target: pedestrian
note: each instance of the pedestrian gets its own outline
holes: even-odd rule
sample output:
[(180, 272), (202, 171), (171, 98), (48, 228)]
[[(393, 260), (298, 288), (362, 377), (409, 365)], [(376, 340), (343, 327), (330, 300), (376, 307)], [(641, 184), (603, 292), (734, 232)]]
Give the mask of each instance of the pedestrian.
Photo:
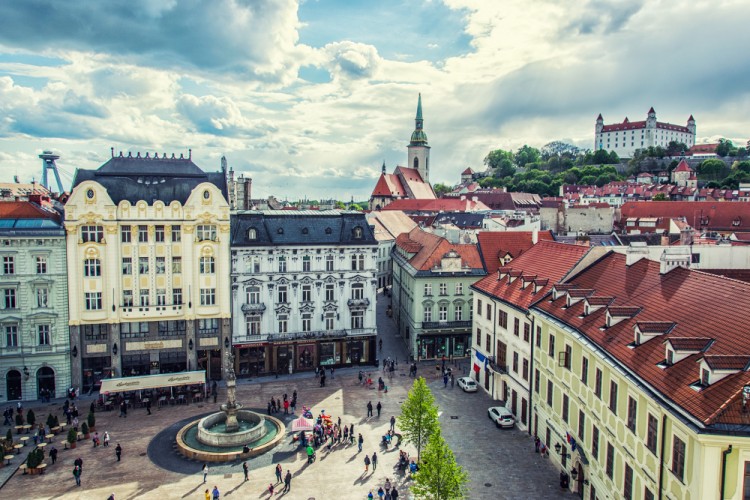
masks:
[(363, 438), (361, 434), (361, 432), (358, 437), (358, 451), (361, 452), (362, 450), (363, 442)]
[(373, 414), (373, 406), (371, 402), (372, 401), (368, 401), (367, 406), (367, 417), (371, 417)]
[(377, 494), (380, 500), (382, 500), (384, 495), (384, 491), (382, 487), (379, 487), (377, 491)]
[(53, 446), (49, 452), (50, 457), (52, 461), (52, 464), (55, 464), (57, 459), (58, 450)]
[(211, 500), (211, 494), (209, 489), (206, 489), (205, 492), (205, 500)]
[(396, 418), (397, 417), (393, 416), (390, 419), (390, 430), (395, 432), (395, 428)]
[(399, 494), (395, 485), (394, 485), (392, 490), (391, 493), (391, 499), (393, 500), (397, 500), (399, 495)]
[(382, 408), (381, 402), (378, 402), (376, 406), (377, 414), (378, 417), (380, 417)]
[(151, 403), (150, 398), (147, 398), (147, 400), (145, 403), (145, 407), (147, 411), (147, 415), (151, 415)]
[(212, 496), (213, 500), (219, 500), (220, 496), (220, 493), (218, 487), (215, 485), (212, 492)]
[(325, 374), (325, 370), (323, 369), (321, 373), (320, 382), (320, 388), (325, 387), (325, 381), (326, 377)]
[(540, 449), (540, 440), (538, 436), (535, 436), (534, 439), (535, 449), (535, 453), (539, 453)]
[(215, 403), (217, 402), (218, 390), (217, 384), (215, 380), (212, 383), (211, 389), (211, 393), (213, 397), (213, 402)]
[(120, 444), (118, 442), (115, 449), (115, 452), (117, 457), (117, 461), (120, 462), (121, 460), (122, 448)]
[(372, 491), (371, 489), (368, 493), (368, 497), (367, 495), (368, 500), (373, 500), (374, 498)]
[(267, 490), (270, 496), (273, 496), (274, 490), (274, 484), (270, 482)]
[(362, 371), (359, 371), (358, 377), (359, 381), (359, 384), (362, 385), (364, 376)]
[(78, 466), (82, 473), (82, 466), (83, 462), (81, 458), (79, 456), (74, 462), (74, 466)]
[(447, 383), (448, 385), (449, 378), (446, 372), (443, 376), (444, 388), (447, 388)]
[(351, 424), (349, 432), (350, 444), (353, 444), (354, 442), (354, 424)]
[(288, 469), (287, 472), (285, 476), (284, 481), (285, 484), (283, 492), (289, 492), (291, 489), (291, 485), (292, 477), (291, 473)]
[(389, 478), (387, 478), (384, 486), (386, 499), (390, 498), (391, 494), (391, 487), (392, 489), (391, 483)]
[(272, 406), (270, 402), (269, 402), (267, 406), (267, 414), (270, 415), (271, 415), (272, 411)]
[(373, 471), (375, 471), (377, 467), (377, 463), (378, 459), (376, 452), (373, 452), (372, 458), (371, 459), (373, 467)]
[(383, 343), (382, 339), (380, 339), (379, 342), (379, 350), (382, 351)]
[(365, 468), (365, 472), (366, 474), (369, 470), (369, 466), (371, 462), (370, 457), (367, 455), (365, 455), (364, 460)]
[(244, 464), (243, 465), (244, 481), (248, 481), (249, 477), (248, 479), (249, 468), (246, 461), (242, 463)]
[(98, 447), (100, 440), (98, 433), (99, 432), (95, 432), (93, 439), (92, 437), (93, 446), (94, 448)]
[(455, 378), (456, 377), (452, 374), (451, 373), (450, 380), (451, 388), (454, 388)]
[(335, 367), (331, 367), (330, 370), (332, 380), (335, 379), (334, 368)]
[(209, 469), (207, 463), (204, 463), (204, 465), (202, 469), (203, 477), (203, 483), (205, 484), (206, 482)]
[(104, 447), (108, 447), (109, 445), (110, 437), (107, 430), (106, 432), (105, 430), (103, 437), (103, 445)]
[(76, 483), (76, 485), (80, 487), (81, 485), (81, 476), (82, 472), (80, 467), (76, 465), (73, 470), (73, 475), (75, 479)]
[(284, 407), (284, 414), (289, 414), (289, 403), (288, 399), (284, 399), (283, 405)]
[(276, 484), (278, 484), (282, 482), (282, 466), (279, 464), (277, 464), (275, 471), (277, 482)]

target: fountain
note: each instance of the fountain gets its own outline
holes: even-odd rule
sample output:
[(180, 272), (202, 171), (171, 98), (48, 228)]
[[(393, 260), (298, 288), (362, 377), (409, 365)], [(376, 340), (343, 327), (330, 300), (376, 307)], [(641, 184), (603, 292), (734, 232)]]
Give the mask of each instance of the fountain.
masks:
[[(216, 462), (233, 460), (261, 454), (271, 449), (282, 439), (285, 432), (285, 425), (279, 420), (269, 416), (265, 416), (253, 411), (243, 409), (243, 405), (236, 401), (236, 376), (234, 370), (234, 356), (227, 351), (225, 369), (227, 388), (227, 402), (220, 406), (221, 412), (211, 414), (197, 421), (193, 421), (181, 429), (177, 436), (177, 445), (182, 454), (193, 459)], [(250, 452), (242, 453), (243, 446), (249, 446)]]

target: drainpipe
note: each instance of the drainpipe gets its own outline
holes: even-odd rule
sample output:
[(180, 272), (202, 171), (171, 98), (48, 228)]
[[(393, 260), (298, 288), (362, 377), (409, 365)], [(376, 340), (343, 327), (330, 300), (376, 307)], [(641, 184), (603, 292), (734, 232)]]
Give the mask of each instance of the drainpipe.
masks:
[(663, 499), (662, 498), (663, 488), (663, 477), (664, 465), (663, 461), (665, 445), (666, 433), (665, 426), (666, 428), (666, 419), (667, 417), (665, 413), (662, 417), (662, 424), (660, 446), (660, 452), (659, 459), (660, 463), (659, 476), (658, 496), (659, 500)]
[[(530, 342), (531, 346), (529, 368), (529, 389), (528, 387), (529, 395), (528, 410), (529, 420), (527, 426), (528, 435), (532, 436), (532, 427), (533, 415), (532, 416), (533, 401), (534, 368), (535, 334), (535, 317), (531, 316)], [(530, 314), (527, 311), (526, 317), (528, 318)]]
[(727, 449), (722, 451), (722, 459), (721, 478), (720, 495), (719, 500), (723, 500), (725, 497), (725, 486), (726, 466), (727, 456), (732, 453), (732, 445), (730, 444)]
[[(498, 311), (496, 306), (495, 308), (495, 313), (494, 317), (492, 321), (493, 327), (493, 344), (491, 347), (490, 352), (496, 352), (493, 356), (494, 361), (496, 367), (497, 365), (496, 338), (496, 328)], [(495, 400), (495, 374), (493, 370), (491, 390), (492, 392), (492, 399)]]

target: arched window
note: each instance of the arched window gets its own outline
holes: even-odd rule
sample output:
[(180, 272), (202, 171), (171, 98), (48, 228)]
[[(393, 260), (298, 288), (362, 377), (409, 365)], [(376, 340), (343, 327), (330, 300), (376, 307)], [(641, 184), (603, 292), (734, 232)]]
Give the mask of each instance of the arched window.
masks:
[(358, 226), (353, 229), (353, 235), (354, 239), (361, 239), (363, 236), (363, 229), (360, 227)]
[(256, 240), (257, 238), (257, 232), (255, 228), (250, 228), (248, 231), (248, 239), (251, 240)]
[(417, 157), (414, 157), (413, 163), (413, 167), (414, 169), (418, 169), (419, 167), (419, 161)]

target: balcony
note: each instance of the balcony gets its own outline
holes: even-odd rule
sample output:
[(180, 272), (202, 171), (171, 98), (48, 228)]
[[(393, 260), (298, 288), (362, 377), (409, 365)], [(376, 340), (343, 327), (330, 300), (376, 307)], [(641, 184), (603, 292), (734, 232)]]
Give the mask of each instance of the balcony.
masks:
[(497, 373), (505, 374), (509, 373), (507, 364), (499, 364), (495, 362), (494, 362), (491, 357), (488, 364), (491, 370)]
[(350, 299), (347, 301), (347, 305), (351, 308), (364, 308), (369, 307), (370, 303), (369, 298), (362, 298), (360, 299)]
[(449, 329), (470, 329), (472, 325), (472, 321), (430, 321), (428, 322), (422, 322), (422, 330)]
[(242, 312), (246, 314), (257, 313), (262, 314), (266, 309), (266, 305), (263, 303), (246, 303), (241, 306)]

